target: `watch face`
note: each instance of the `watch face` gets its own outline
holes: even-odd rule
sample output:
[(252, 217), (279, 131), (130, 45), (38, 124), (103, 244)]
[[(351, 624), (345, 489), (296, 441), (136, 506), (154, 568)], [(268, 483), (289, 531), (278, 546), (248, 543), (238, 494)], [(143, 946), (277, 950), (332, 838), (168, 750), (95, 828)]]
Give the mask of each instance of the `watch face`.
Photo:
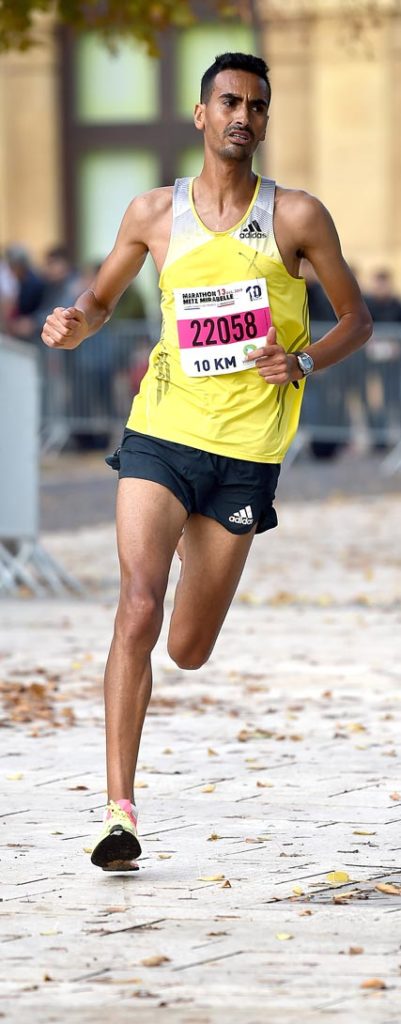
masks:
[(297, 356), (298, 363), (302, 371), (306, 375), (312, 372), (314, 367), (314, 362), (312, 357), (307, 353), (298, 353)]

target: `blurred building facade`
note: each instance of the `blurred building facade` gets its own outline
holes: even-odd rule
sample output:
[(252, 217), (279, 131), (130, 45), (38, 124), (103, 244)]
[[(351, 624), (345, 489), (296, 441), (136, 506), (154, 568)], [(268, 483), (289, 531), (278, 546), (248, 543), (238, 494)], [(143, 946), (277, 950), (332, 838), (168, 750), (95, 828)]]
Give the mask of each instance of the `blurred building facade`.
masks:
[[(355, 265), (362, 279), (378, 266), (390, 266), (401, 288), (401, 11), (395, 13), (384, 1), (380, 16), (367, 15), (361, 30), (346, 16), (351, 0), (288, 0), (284, 6), (271, 0), (258, 0), (255, 7), (257, 28), (241, 23), (205, 22), (166, 37), (160, 62), (149, 58), (140, 47), (125, 42), (114, 57), (90, 33), (74, 41), (43, 18), (38, 24), (39, 45), (22, 54), (14, 52), (0, 57), (0, 198), (1, 244), (25, 243), (37, 258), (54, 243), (66, 242), (74, 259), (82, 263), (101, 260), (111, 246), (124, 209), (134, 194), (173, 180), (176, 176), (197, 173), (201, 165), (202, 141), (192, 125), (192, 109), (198, 98), (200, 75), (219, 51), (239, 49), (261, 53), (270, 65), (273, 95), (267, 141), (258, 158), (258, 168), (288, 187), (302, 187), (317, 194), (331, 210), (339, 230), (347, 259)], [(155, 292), (151, 266), (145, 270), (144, 288), (150, 298)]]

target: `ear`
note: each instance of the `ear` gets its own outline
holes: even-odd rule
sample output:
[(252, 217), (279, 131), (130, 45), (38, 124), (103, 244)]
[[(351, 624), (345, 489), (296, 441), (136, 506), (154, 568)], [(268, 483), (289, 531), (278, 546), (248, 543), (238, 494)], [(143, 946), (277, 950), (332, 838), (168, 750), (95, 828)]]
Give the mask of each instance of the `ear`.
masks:
[(205, 115), (205, 103), (197, 103), (194, 110), (194, 124), (197, 130), (201, 131), (204, 129)]

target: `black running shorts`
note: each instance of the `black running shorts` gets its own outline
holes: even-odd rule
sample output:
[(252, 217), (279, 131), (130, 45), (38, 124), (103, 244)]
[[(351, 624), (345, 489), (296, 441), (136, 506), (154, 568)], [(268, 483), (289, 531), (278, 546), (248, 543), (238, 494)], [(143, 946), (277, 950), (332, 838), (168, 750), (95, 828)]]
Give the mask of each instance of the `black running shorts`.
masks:
[(246, 534), (257, 524), (256, 532), (261, 533), (277, 526), (277, 514), (272, 504), (280, 471), (280, 464), (261, 463), (226, 457), (126, 429), (120, 447), (105, 461), (114, 469), (119, 470), (119, 479), (132, 477), (156, 482), (168, 488), (184, 506), (188, 514), (197, 513), (215, 519), (233, 534)]

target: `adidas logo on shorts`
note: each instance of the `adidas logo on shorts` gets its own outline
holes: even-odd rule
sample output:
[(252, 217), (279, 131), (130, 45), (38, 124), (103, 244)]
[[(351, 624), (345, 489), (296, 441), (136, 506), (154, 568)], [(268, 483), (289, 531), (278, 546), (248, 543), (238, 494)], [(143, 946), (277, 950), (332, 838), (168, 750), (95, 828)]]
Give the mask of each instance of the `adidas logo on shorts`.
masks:
[(229, 521), (238, 525), (252, 525), (254, 520), (251, 506), (247, 506), (234, 513), (229, 517)]

